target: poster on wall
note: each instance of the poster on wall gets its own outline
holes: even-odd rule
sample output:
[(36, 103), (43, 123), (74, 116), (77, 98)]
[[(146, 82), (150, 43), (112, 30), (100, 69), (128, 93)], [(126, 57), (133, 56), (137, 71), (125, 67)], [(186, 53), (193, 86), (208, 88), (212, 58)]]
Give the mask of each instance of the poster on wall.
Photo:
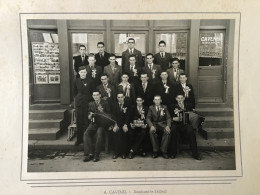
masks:
[(33, 67), (35, 78), (35, 84), (59, 84), (60, 82), (60, 70), (59, 55), (59, 51), (58, 44), (56, 43), (36, 42), (32, 42), (33, 65), (35, 67)]

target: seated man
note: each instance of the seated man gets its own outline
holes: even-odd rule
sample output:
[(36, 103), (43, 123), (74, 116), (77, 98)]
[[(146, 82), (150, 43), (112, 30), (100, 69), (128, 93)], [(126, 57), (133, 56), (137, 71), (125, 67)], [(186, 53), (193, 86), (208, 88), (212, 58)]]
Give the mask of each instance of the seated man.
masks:
[(124, 159), (125, 159), (128, 151), (128, 140), (129, 134), (128, 130), (130, 119), (130, 109), (131, 109), (130, 105), (126, 100), (125, 102), (125, 98), (124, 94), (119, 92), (117, 95), (117, 101), (113, 104), (112, 111), (116, 123), (113, 128), (114, 148), (114, 153), (112, 157), (114, 159), (118, 158), (119, 154)]
[[(93, 163), (99, 161), (99, 155), (101, 151), (102, 147), (102, 143), (104, 131), (107, 128), (106, 125), (100, 116), (100, 115), (94, 116), (97, 114), (107, 115), (110, 111), (109, 105), (106, 100), (101, 99), (101, 96), (99, 91), (93, 91), (93, 95), (92, 96), (94, 100), (94, 101), (90, 102), (89, 105), (89, 113), (88, 117), (91, 122), (84, 134), (84, 154), (87, 155), (83, 162), (85, 162), (89, 161), (93, 159)], [(93, 147), (93, 138), (95, 134), (96, 136), (95, 150)]]
[(136, 106), (135, 104), (132, 108), (131, 116), (132, 114), (132, 119), (130, 125), (132, 130), (130, 131), (131, 133), (131, 140), (132, 142), (130, 148), (130, 152), (128, 157), (131, 159), (135, 157), (134, 156), (139, 150), (143, 152), (141, 154), (143, 157), (147, 155), (146, 154), (143, 147), (146, 136), (147, 130), (147, 126), (146, 122), (145, 117), (147, 114), (148, 109), (145, 105), (144, 107), (143, 104), (144, 100), (140, 97), (137, 97), (136, 100)]
[(157, 95), (155, 96), (154, 97), (154, 104), (149, 107), (148, 113), (146, 119), (146, 121), (150, 129), (149, 133), (151, 142), (153, 147), (153, 153), (152, 157), (157, 159), (159, 150), (158, 136), (162, 136), (161, 141), (161, 145), (160, 150), (162, 153), (162, 157), (168, 159), (167, 150), (170, 139), (170, 138), (171, 117), (168, 111), (167, 106), (163, 105), (161, 105), (161, 96)]
[(178, 94), (176, 98), (177, 102), (177, 104), (175, 104), (171, 105), (169, 109), (173, 120), (173, 122), (171, 130), (171, 143), (170, 145), (171, 155), (170, 157), (174, 159), (176, 157), (179, 145), (179, 142), (180, 138), (185, 138), (189, 143), (192, 153), (193, 158), (197, 160), (201, 160), (201, 158), (198, 152), (197, 147), (197, 143), (196, 138), (195, 131), (191, 125), (189, 123), (188, 116), (186, 116), (185, 112), (191, 111), (192, 107), (190, 103), (185, 103), (184, 100), (185, 99), (183, 95), (182, 94)]

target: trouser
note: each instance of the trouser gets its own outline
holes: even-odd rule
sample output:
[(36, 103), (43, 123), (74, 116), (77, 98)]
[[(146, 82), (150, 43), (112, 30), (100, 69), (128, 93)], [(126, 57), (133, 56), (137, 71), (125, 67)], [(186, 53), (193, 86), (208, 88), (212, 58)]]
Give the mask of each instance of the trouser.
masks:
[(129, 132), (131, 132), (130, 138), (131, 137), (130, 149), (131, 149), (135, 152), (136, 152), (140, 149), (142, 148), (143, 149), (144, 142), (146, 138), (147, 128), (143, 128), (139, 127), (134, 129), (133, 129)]
[(168, 143), (169, 145), (170, 139), (170, 134), (166, 133), (166, 132), (163, 127), (156, 125), (155, 128), (156, 126), (156, 131), (155, 133), (150, 131), (149, 132), (151, 143), (153, 147), (153, 152), (158, 152), (159, 150), (159, 140), (161, 136), (161, 140), (160, 151), (163, 153), (167, 153)]
[[(84, 153), (85, 155), (89, 154), (100, 153), (102, 149), (103, 140), (104, 134), (104, 128), (96, 125), (93, 125), (91, 122), (90, 124), (86, 130), (84, 134)], [(94, 151), (93, 144), (93, 140), (95, 135), (96, 135), (95, 149)]]
[(193, 155), (197, 155), (198, 153), (197, 146), (196, 135), (194, 130), (191, 125), (184, 125), (181, 123), (173, 123), (171, 129), (171, 142), (170, 146), (171, 154), (176, 155), (179, 147), (179, 143), (181, 139), (184, 139), (188, 141), (191, 150)]
[(114, 148), (114, 153), (118, 155), (126, 155), (128, 152), (128, 143), (129, 135), (129, 131), (125, 132), (122, 129), (122, 127), (119, 127), (119, 130), (117, 132), (113, 132)]
[(87, 128), (89, 124), (88, 115), (88, 105), (86, 104), (84, 105), (82, 105), (78, 107), (76, 107), (76, 117), (77, 133), (77, 141), (83, 141), (83, 134), (86, 129)]
[(189, 115), (189, 120), (191, 124), (194, 129), (198, 129), (201, 123), (201, 117), (196, 113), (190, 112)]

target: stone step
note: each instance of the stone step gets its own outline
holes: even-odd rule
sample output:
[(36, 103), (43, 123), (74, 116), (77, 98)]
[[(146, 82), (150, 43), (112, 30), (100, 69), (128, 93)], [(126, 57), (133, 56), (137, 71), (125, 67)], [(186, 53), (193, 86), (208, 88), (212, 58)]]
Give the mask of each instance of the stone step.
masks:
[(30, 105), (29, 110), (53, 110), (62, 109), (66, 109), (70, 107), (67, 105), (62, 105), (59, 103), (42, 103), (40, 104), (34, 104)]
[(29, 120), (29, 129), (36, 129), (40, 128), (38, 129), (45, 128), (56, 128), (63, 129), (64, 125), (64, 120), (62, 119), (47, 119), (43, 120)]
[(196, 109), (201, 108), (226, 108), (229, 106), (225, 103), (199, 103), (196, 105)]
[(42, 119), (63, 119), (66, 111), (66, 109), (58, 109), (56, 110), (30, 110), (29, 113), (29, 119), (37, 120)]
[(61, 130), (58, 128), (42, 128), (40, 129), (29, 129), (29, 140), (56, 140), (61, 133)]
[(202, 128), (233, 128), (234, 126), (234, 124), (233, 117), (227, 116), (229, 117), (215, 116), (208, 116), (210, 117), (206, 117), (205, 121)]
[(222, 107), (218, 108), (217, 107), (215, 108), (210, 108), (206, 107), (208, 108), (196, 108), (196, 111), (200, 114), (204, 116), (233, 116), (233, 110), (230, 108), (220, 108)]
[(199, 133), (206, 139), (217, 139), (230, 138), (234, 138), (234, 129), (232, 128), (204, 128), (199, 131)]

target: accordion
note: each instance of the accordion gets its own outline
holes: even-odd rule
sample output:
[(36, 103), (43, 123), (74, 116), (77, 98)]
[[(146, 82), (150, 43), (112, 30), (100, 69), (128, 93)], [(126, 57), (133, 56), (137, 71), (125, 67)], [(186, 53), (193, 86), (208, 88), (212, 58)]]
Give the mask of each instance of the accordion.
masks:
[(182, 111), (180, 112), (179, 113), (179, 121), (183, 123), (184, 125), (189, 124), (189, 112)]
[(92, 115), (91, 122), (93, 125), (97, 125), (102, 127), (106, 129), (107, 128), (115, 123), (113, 119), (112, 119), (110, 115), (104, 114), (98, 114), (96, 113)]

